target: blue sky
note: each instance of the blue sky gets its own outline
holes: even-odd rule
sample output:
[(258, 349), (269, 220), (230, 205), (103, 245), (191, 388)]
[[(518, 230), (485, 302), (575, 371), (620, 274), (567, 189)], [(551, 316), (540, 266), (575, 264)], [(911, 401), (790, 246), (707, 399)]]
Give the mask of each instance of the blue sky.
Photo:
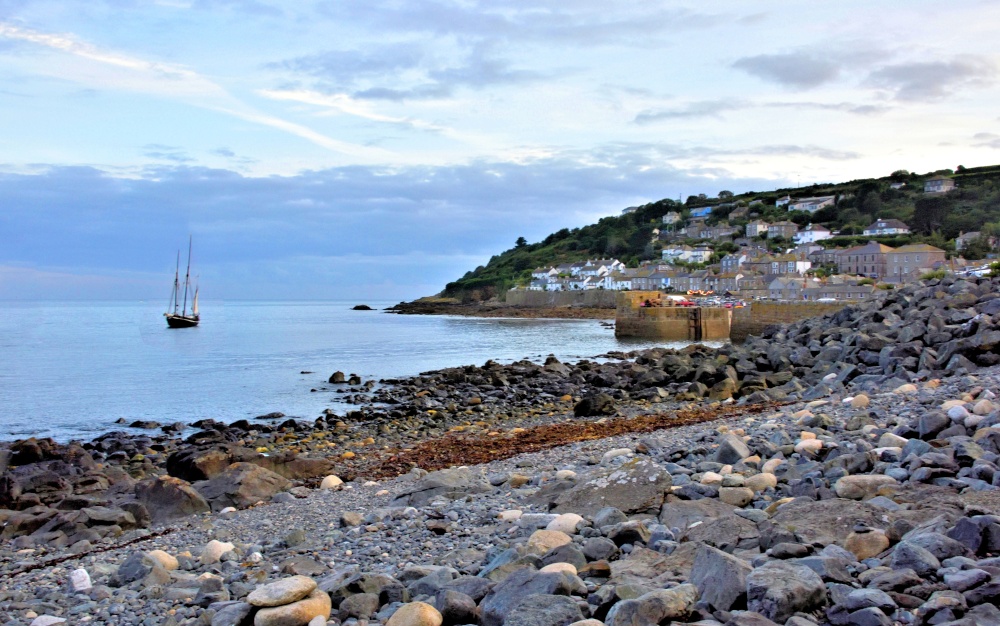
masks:
[(785, 1), (617, 2), (550, 0), (319, 0), (0, 0), (0, 299), (161, 298), (177, 251), (192, 233), (204, 299), (307, 298), (400, 300), (430, 294), (524, 236), (533, 242), (560, 228), (581, 226), (633, 204), (724, 189), (742, 191), (882, 175), (901, 168), (919, 172), (1000, 162), (996, 41), (1000, 32), (1000, 7), (995, 2), (857, 1), (810, 3)]

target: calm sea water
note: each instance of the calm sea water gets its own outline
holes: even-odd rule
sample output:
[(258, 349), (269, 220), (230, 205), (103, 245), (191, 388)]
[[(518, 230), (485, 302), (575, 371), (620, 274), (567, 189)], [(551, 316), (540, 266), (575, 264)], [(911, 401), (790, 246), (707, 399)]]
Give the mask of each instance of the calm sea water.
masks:
[[(489, 359), (505, 363), (524, 358), (540, 361), (551, 353), (566, 361), (592, 357), (613, 350), (629, 350), (664, 344), (620, 341), (596, 320), (531, 320), (397, 315), (384, 313), (351, 311), (348, 302), (207, 302), (202, 305), (202, 325), (192, 329), (168, 329), (162, 316), (163, 303), (0, 303), (0, 440), (43, 435), (61, 440), (89, 438), (117, 427), (116, 419), (190, 422), (203, 418), (231, 421), (277, 411), (296, 417), (315, 418), (326, 408), (347, 411), (331, 392), (309, 392), (322, 385), (334, 370), (360, 374), (364, 380), (407, 376), (444, 367), (483, 363)], [(368, 303), (380, 309), (392, 303)]]

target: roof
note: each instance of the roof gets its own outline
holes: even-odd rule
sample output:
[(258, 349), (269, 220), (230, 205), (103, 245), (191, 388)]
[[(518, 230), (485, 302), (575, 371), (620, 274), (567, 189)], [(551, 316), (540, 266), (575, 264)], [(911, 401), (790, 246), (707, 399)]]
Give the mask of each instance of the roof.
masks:
[(945, 251), (939, 248), (926, 244), (908, 244), (891, 251), (893, 253), (903, 253), (926, 252), (937, 252), (944, 253)]
[(895, 250), (889, 246), (872, 241), (869, 241), (868, 243), (861, 246), (857, 246), (839, 251), (836, 253), (842, 255), (855, 254), (869, 254), (882, 253), (884, 254)]
[(896, 219), (879, 219), (872, 223), (866, 230), (874, 230), (880, 228), (901, 228), (909, 230), (909, 227), (901, 221)]
[(793, 203), (797, 204), (801, 203), (805, 203), (822, 202), (835, 200), (835, 196), (822, 196), (818, 197), (812, 197), (796, 199)]

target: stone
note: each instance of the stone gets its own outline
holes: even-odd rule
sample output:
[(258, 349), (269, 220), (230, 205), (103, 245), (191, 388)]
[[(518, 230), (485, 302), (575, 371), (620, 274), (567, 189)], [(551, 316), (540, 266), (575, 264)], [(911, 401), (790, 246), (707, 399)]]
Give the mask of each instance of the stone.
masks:
[(485, 493), (492, 491), (493, 487), (481, 472), (467, 467), (461, 467), (431, 472), (416, 481), (413, 485), (399, 494), (392, 502), (391, 506), (420, 506), (440, 496), (450, 499), (456, 499), (470, 494)]
[(442, 614), (432, 605), (422, 602), (412, 602), (403, 605), (396, 610), (386, 623), (386, 626), (441, 626), (443, 622)]
[(67, 623), (67, 620), (63, 618), (49, 615), (41, 615), (36, 617), (31, 621), (30, 626), (52, 626), (56, 624), (60, 624)]
[(194, 483), (193, 487), (210, 503), (213, 511), (218, 511), (230, 505), (239, 509), (248, 507), (261, 501), (266, 501), (279, 492), (286, 490), (293, 485), (289, 480), (276, 473), (252, 463), (240, 462), (232, 464), (224, 471), (211, 479)]
[(172, 571), (178, 569), (179, 565), (178, 559), (163, 550), (156, 549), (146, 553), (148, 557), (157, 562), (160, 566), (169, 571)]
[(816, 439), (804, 439), (795, 444), (794, 451), (801, 454), (814, 455), (820, 451), (823, 447), (823, 443), (822, 440)]
[(262, 607), (271, 607), (289, 604), (307, 597), (318, 586), (315, 580), (305, 576), (294, 576), (261, 586), (247, 595), (247, 602), (253, 606)]
[(249, 616), (253, 608), (251, 605), (245, 602), (229, 602), (218, 605), (210, 605), (215, 611), (215, 615), (212, 617), (211, 626), (241, 626)]
[(580, 620), (584, 617), (580, 608), (576, 601), (566, 596), (538, 594), (526, 597), (511, 610), (504, 622), (504, 626), (559, 626)]
[(564, 532), (553, 530), (536, 530), (528, 539), (526, 546), (528, 551), (539, 556), (543, 555), (551, 550), (567, 544), (572, 543), (572, 538)]
[(673, 588), (649, 592), (637, 598), (616, 603), (609, 612), (604, 621), (607, 626), (647, 626), (675, 621), (685, 622), (691, 613), (698, 598), (697, 588), (691, 584), (683, 584)]
[(860, 561), (877, 556), (889, 548), (891, 542), (882, 530), (874, 530), (862, 533), (854, 532), (850, 533), (845, 540), (844, 547), (849, 551), (854, 554), (856, 559)]
[(860, 500), (877, 495), (878, 490), (885, 486), (898, 484), (894, 478), (881, 474), (851, 475), (841, 477), (834, 485), (834, 490), (838, 497), (847, 499)]
[(775, 488), (777, 485), (777, 477), (772, 473), (763, 473), (763, 472), (745, 478), (744, 485), (748, 488), (755, 492), (760, 492), (770, 488)]
[(343, 484), (343, 480), (335, 475), (328, 475), (322, 480), (320, 485), (320, 489), (327, 490), (333, 490), (340, 489)]
[(89, 574), (86, 569), (79, 568), (70, 572), (69, 579), (69, 588), (72, 593), (88, 593), (93, 587), (92, 582)]
[(851, 399), (850, 405), (852, 408), (859, 409), (867, 408), (870, 404), (870, 400), (868, 396), (864, 393), (860, 393)]
[(911, 395), (917, 393), (918, 389), (914, 384), (906, 383), (899, 386), (895, 388), (893, 392), (897, 394), (906, 395)]
[(329, 619), (332, 607), (330, 595), (318, 589), (315, 589), (304, 598), (287, 604), (259, 609), (254, 618), (254, 626), (303, 626), (309, 624), (314, 618), (319, 617), (325, 621)]
[(910, 569), (923, 578), (934, 573), (940, 568), (940, 561), (926, 549), (904, 540), (894, 548), (890, 563), (890, 567), (894, 570)]
[(145, 506), (149, 513), (153, 524), (159, 525), (194, 514), (207, 512), (211, 510), (209, 505), (205, 498), (186, 481), (169, 476), (162, 476), (137, 483), (135, 487), (135, 495), (138, 502)]
[(475, 599), (465, 593), (449, 589), (443, 589), (436, 594), (434, 607), (439, 611), (444, 623), (450, 624), (469, 624), (477, 621), (477, 608)]
[(730, 505), (742, 508), (751, 502), (754, 497), (754, 491), (746, 487), (721, 487), (719, 490), (719, 500)]
[(665, 496), (671, 485), (671, 476), (654, 461), (642, 458), (634, 458), (615, 468), (604, 468), (596, 470), (583, 479), (579, 480), (570, 489), (555, 493), (553, 499), (541, 489), (534, 499), (543, 500), (547, 505), (551, 500), (556, 505), (549, 510), (555, 513), (573, 512), (583, 515), (593, 515), (604, 507), (614, 507), (628, 514), (657, 510), (662, 506)]
[(808, 567), (784, 561), (770, 561), (750, 572), (747, 576), (747, 608), (760, 614), (775, 622), (783, 623), (796, 612), (810, 612), (824, 606), (826, 602), (826, 588), (821, 577)]
[(585, 519), (576, 513), (564, 513), (559, 515), (546, 526), (545, 530), (559, 531), (568, 535), (576, 533), (579, 526)]
[(199, 557), (200, 562), (205, 565), (219, 562), (223, 554), (235, 550), (234, 544), (230, 542), (222, 542), (213, 539), (204, 547)]
[(888, 448), (897, 447), (901, 448), (907, 444), (909, 440), (893, 433), (883, 433), (877, 442), (877, 447), (884, 448)]
[(735, 606), (744, 606), (746, 601), (746, 578), (753, 568), (745, 561), (707, 545), (701, 543), (696, 554), (690, 580), (697, 588), (702, 600), (706, 601), (717, 610), (728, 611)]
[(534, 594), (555, 595), (569, 595), (583, 583), (578, 578), (562, 573), (539, 573), (530, 568), (518, 568), (489, 591), (480, 603), (480, 626), (502, 626), (507, 616), (521, 601)]
[(735, 464), (750, 456), (751, 452), (749, 448), (741, 438), (732, 434), (725, 434), (719, 440), (719, 445), (713, 456), (713, 460), (719, 463), (726, 464)]

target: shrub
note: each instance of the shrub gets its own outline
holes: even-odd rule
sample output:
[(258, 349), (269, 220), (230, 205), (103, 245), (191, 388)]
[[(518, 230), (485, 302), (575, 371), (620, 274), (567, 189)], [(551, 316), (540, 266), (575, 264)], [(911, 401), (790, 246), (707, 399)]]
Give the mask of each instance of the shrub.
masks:
[(920, 276), (921, 280), (927, 280), (940, 279), (944, 278), (946, 274), (945, 270), (941, 269), (942, 270), (931, 271)]

